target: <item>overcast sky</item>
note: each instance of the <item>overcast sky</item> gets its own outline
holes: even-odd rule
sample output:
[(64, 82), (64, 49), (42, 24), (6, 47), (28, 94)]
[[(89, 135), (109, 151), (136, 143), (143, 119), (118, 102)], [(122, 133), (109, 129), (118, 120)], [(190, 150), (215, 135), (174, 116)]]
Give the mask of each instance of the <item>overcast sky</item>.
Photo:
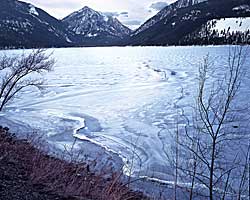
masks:
[(126, 25), (134, 29), (144, 22), (150, 17), (157, 13), (160, 9), (173, 2), (177, 0), (160, 0), (156, 1), (152, 0), (142, 0), (138, 1), (134, 0), (21, 0), (27, 2), (34, 4), (36, 7), (40, 7), (56, 18), (61, 19), (71, 13), (75, 11), (80, 9), (85, 6), (88, 6), (98, 11), (105, 12), (111, 15), (115, 15), (118, 19)]

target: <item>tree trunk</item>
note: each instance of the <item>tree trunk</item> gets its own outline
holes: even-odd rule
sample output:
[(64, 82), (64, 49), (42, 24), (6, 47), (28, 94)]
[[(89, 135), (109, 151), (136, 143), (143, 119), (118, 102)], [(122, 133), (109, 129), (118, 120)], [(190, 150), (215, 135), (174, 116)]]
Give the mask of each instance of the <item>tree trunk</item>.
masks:
[(209, 199), (212, 200), (213, 200), (213, 182), (214, 172), (215, 156), (216, 141), (217, 140), (213, 138), (212, 151), (211, 159), (210, 174), (209, 189)]

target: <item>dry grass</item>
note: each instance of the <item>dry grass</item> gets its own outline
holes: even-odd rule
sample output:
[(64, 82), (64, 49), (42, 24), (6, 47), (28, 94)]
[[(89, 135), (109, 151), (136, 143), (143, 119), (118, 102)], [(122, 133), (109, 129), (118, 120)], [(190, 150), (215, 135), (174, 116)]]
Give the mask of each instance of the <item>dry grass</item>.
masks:
[[(141, 193), (133, 192), (120, 181), (120, 174), (110, 172), (102, 172), (102, 174), (97, 174), (90, 172), (89, 165), (82, 163), (77, 163), (65, 161), (48, 155), (37, 148), (32, 144), (26, 140), (20, 140), (16, 138), (8, 132), (8, 129), (0, 127), (0, 165), (1, 175), (0, 173), (1, 182), (5, 184), (6, 178), (3, 171), (7, 169), (7, 175), (13, 177), (13, 186), (15, 181), (21, 181), (23, 185), (27, 185), (28, 189), (38, 191), (39, 194), (52, 195), (52, 197), (36, 198), (30, 198), (22, 197), (26, 192), (20, 193), (20, 197), (15, 199), (80, 199), (85, 200), (89, 199), (102, 200), (134, 200), (145, 199)], [(3, 187), (0, 184), (0, 196), (7, 194)], [(112, 176), (104, 176), (108, 173)]]

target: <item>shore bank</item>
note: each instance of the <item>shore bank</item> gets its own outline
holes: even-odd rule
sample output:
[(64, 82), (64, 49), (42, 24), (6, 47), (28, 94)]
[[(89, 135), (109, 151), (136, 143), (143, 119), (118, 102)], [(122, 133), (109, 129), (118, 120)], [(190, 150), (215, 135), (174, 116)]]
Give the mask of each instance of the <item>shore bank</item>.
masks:
[(147, 199), (140, 193), (138, 193), (131, 190), (123, 183), (119, 179), (120, 175), (115, 173), (109, 172), (93, 173), (88, 164), (70, 162), (50, 156), (35, 147), (32, 143), (27, 140), (20, 140), (10, 133), (8, 128), (0, 127), (0, 179), (0, 199), (8, 200), (9, 199), (33, 199), (31, 200), (40, 199), (53, 200), (57, 199), (82, 200), (99, 199), (104, 200), (121, 199)]

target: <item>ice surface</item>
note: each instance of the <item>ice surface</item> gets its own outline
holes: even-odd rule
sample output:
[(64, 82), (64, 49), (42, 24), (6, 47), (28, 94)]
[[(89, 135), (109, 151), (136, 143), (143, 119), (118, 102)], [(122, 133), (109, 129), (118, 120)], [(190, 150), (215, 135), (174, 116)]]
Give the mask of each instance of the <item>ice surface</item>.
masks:
[[(103, 158), (102, 163), (109, 160), (109, 156), (119, 155), (125, 163), (124, 169), (127, 173), (131, 168), (134, 174), (140, 171), (140, 175), (170, 181), (168, 170), (168, 160), (167, 155), (172, 140), (169, 134), (174, 131), (177, 120), (176, 114), (178, 109), (187, 109), (194, 104), (197, 87), (197, 74), (199, 65), (208, 53), (215, 63), (215, 70), (218, 74), (223, 73), (228, 59), (229, 47), (225, 46), (215, 47), (210, 46), (206, 47), (126, 47), (80, 48), (54, 49), (53, 55), (57, 61), (54, 71), (47, 75), (47, 82), (42, 91), (36, 90), (26, 90), (1, 114), (0, 123), (8, 125), (16, 131), (21, 131), (15, 129), (19, 124), (24, 132), (28, 130), (37, 130), (42, 134), (46, 134), (46, 138), (50, 143), (62, 148), (71, 144), (74, 140), (74, 136), (79, 139), (76, 147), (93, 156), (97, 156), (99, 151), (108, 150)], [(250, 75), (249, 72), (242, 84), (244, 96), (240, 97), (238, 102), (245, 103), (250, 97), (249, 85)], [(4, 53), (13, 54), (23, 53), (22, 51), (12, 50)], [(116, 156), (115, 160), (119, 163), (120, 159)], [(179, 121), (180, 125), (185, 122)], [(246, 62), (250, 61), (248, 57)]]

